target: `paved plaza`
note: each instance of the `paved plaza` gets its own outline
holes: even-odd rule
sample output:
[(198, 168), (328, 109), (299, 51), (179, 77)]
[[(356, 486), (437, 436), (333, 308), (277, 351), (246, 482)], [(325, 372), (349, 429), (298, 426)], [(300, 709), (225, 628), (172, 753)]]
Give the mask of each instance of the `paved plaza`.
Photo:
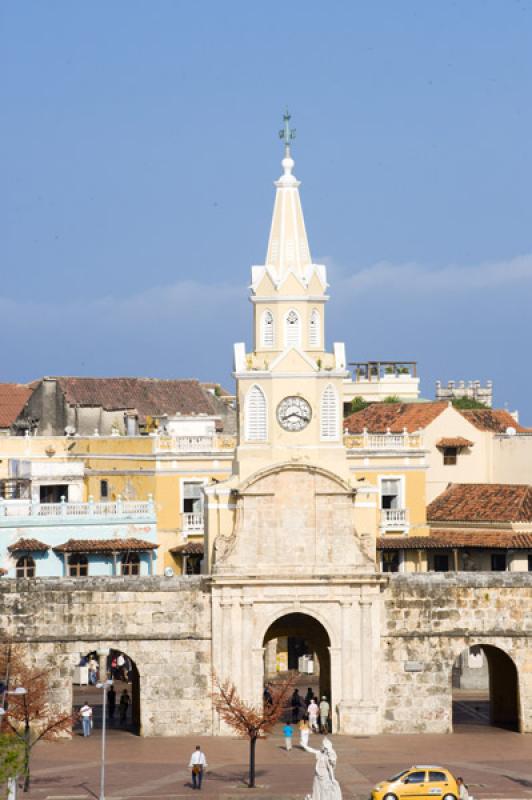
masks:
[[(199, 742), (207, 755), (209, 766), (203, 790), (208, 797), (227, 799), (252, 795), (262, 798), (303, 798), (311, 788), (314, 768), (313, 756), (296, 747), (289, 753), (285, 752), (280, 731), (258, 745), (257, 762), (257, 790), (248, 790), (244, 783), (247, 760), (247, 743), (241, 740), (222, 738), (180, 738), (146, 739), (115, 729), (110, 731), (108, 742), (106, 800), (157, 798), (161, 800), (192, 796), (188, 760), (194, 745)], [(337, 776), (342, 786), (344, 798), (367, 798), (371, 785), (404, 767), (416, 763), (441, 763), (466, 779), (474, 798), (532, 798), (532, 737), (476, 724), (462, 724), (459, 733), (449, 735), (393, 735), (370, 737), (332, 737), (338, 754)], [(96, 730), (87, 740), (77, 734), (72, 740), (59, 743), (44, 743), (36, 748), (33, 763), (33, 784), (27, 797), (33, 800), (82, 800), (99, 797), (100, 731)], [(317, 746), (322, 737), (313, 736), (310, 745)]]

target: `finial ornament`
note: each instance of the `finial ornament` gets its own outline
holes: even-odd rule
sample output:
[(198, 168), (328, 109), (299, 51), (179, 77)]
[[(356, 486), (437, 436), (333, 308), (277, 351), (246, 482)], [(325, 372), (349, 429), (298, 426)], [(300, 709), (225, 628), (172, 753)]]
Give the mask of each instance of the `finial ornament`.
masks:
[(290, 146), (291, 142), (295, 139), (296, 134), (296, 130), (290, 128), (290, 122), (291, 116), (287, 108), (283, 116), (284, 124), (283, 128), (279, 132), (279, 137), (284, 141), (285, 149), (285, 155), (289, 157), (290, 150)]

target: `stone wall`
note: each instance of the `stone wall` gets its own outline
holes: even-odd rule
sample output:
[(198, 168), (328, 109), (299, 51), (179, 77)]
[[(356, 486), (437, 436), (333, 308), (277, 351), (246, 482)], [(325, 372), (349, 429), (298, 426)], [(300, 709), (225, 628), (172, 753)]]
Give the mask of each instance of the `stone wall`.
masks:
[(532, 732), (532, 575), (524, 573), (436, 573), (412, 575), (393, 575), (383, 594), (382, 637), (383, 713), (382, 730), (393, 733), (420, 732), (442, 733), (452, 731), (452, 665), (459, 654), (472, 645), (489, 645), (500, 649), (512, 659), (517, 669), (519, 698), (519, 727), (522, 732)]
[(102, 648), (114, 648), (125, 652), (136, 664), (140, 678), (141, 714), (141, 734), (148, 736), (159, 736), (209, 733), (213, 727), (210, 698), (211, 652), (211, 626), (210, 593), (204, 578), (197, 577), (177, 578), (116, 578), (0, 580), (0, 636), (28, 643), (35, 663), (47, 663), (52, 670), (51, 702), (59, 709), (70, 709), (72, 702), (72, 674), (81, 654)]

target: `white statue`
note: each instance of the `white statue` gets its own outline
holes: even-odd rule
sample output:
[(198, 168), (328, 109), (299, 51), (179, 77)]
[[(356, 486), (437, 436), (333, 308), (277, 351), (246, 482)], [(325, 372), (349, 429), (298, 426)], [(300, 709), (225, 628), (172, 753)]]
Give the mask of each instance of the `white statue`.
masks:
[(303, 748), (308, 752), (314, 753), (316, 757), (316, 767), (312, 790), (312, 795), (307, 795), (306, 800), (342, 800), (342, 795), (340, 786), (334, 775), (337, 759), (332, 743), (328, 738), (323, 738), (321, 749), (317, 750), (307, 746)]

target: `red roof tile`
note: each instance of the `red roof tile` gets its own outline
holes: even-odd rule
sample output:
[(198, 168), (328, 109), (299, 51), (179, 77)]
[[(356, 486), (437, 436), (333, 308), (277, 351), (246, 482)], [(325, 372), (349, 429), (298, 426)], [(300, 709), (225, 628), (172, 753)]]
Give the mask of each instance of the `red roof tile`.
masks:
[(45, 552), (50, 549), (48, 545), (36, 539), (26, 538), (21, 538), (7, 548), (11, 553), (24, 552)]
[(532, 549), (532, 533), (519, 534), (507, 531), (489, 530), (485, 531), (438, 530), (425, 537), (405, 536), (401, 537), (385, 536), (377, 538), (377, 550), (384, 550), (397, 549), (401, 550), (434, 549), (518, 549)]
[(183, 545), (180, 545), (170, 549), (170, 552), (175, 555), (180, 555), (184, 556), (193, 555), (204, 555), (204, 547), (202, 543), (198, 542), (189, 542)]
[(393, 433), (402, 432), (405, 427), (408, 432), (414, 432), (425, 427), (442, 413), (448, 406), (448, 401), (437, 401), (424, 403), (374, 403), (366, 408), (347, 417), (343, 423), (344, 427), (350, 434), (362, 433), (365, 427), (370, 433), (385, 433), (389, 428)]
[(436, 443), (436, 447), (440, 448), (444, 448), (448, 447), (453, 448), (464, 448), (471, 447), (475, 444), (473, 442), (463, 437), (458, 436), (454, 437), (445, 437), (441, 439)]
[(133, 538), (122, 539), (82, 540), (71, 539), (64, 543), (53, 548), (57, 552), (62, 552), (71, 553), (75, 552), (82, 553), (94, 552), (107, 553), (122, 551), (139, 551), (154, 550), (160, 546), (152, 542)]
[(427, 521), (432, 522), (525, 522), (532, 521), (532, 486), (526, 485), (498, 484), (453, 484), (427, 506)]
[(68, 403), (73, 406), (101, 407), (107, 410), (135, 410), (142, 421), (148, 416), (200, 414), (215, 415), (216, 411), (207, 390), (203, 388), (197, 380), (166, 380), (146, 378), (105, 378), (57, 377), (56, 379)]
[(499, 433), (505, 433), (509, 426), (519, 432), (531, 431), (517, 423), (510, 413), (504, 409), (487, 409), (457, 409), (468, 421), (478, 429), (482, 431), (489, 431)]
[(15, 421), (31, 396), (33, 389), (28, 385), (9, 383), (0, 383), (0, 428), (9, 428)]

